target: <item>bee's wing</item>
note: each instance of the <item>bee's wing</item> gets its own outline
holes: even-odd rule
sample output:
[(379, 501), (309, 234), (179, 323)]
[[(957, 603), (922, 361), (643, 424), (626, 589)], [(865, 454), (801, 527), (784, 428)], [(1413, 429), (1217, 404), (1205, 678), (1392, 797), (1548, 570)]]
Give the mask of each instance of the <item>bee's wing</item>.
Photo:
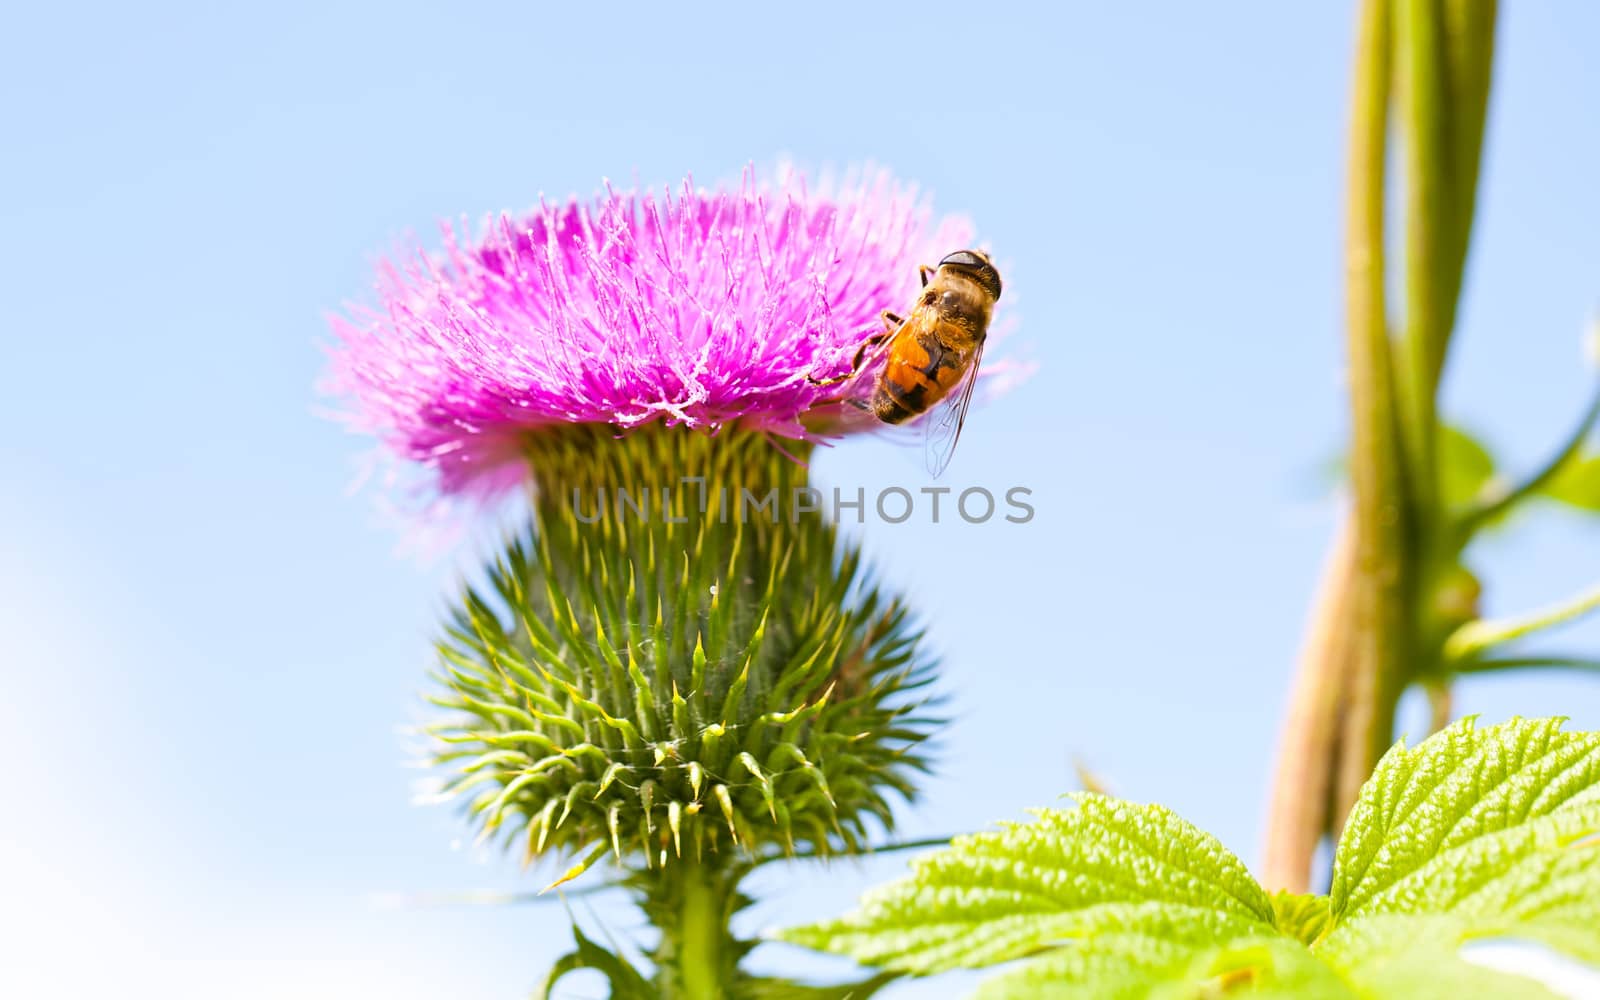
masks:
[(937, 479), (949, 464), (960, 436), (973, 396), (984, 345), (980, 343), (963, 376), (963, 381), (938, 404), (938, 410), (924, 418), (926, 430), (925, 446), (927, 467), (931, 475)]

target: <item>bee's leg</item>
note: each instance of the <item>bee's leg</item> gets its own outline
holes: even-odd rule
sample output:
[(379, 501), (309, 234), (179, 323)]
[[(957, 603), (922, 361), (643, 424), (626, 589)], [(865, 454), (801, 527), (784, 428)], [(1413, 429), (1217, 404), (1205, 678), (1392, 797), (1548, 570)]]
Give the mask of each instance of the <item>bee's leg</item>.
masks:
[(818, 379), (807, 373), (806, 379), (807, 383), (816, 387), (829, 387), (846, 382), (853, 378), (859, 369), (859, 361), (853, 364), (851, 370), (844, 375), (828, 379)]
[(810, 385), (818, 387), (828, 387), (844, 383), (855, 377), (859, 370), (865, 346), (857, 353), (852, 363), (850, 370), (843, 375), (828, 379), (818, 379), (807, 373), (806, 380)]
[(929, 283), (932, 275), (936, 273), (936, 268), (926, 265), (919, 265), (919, 273), (922, 287), (926, 287)]
[(869, 350), (877, 348), (895, 332), (903, 321), (892, 313), (885, 311), (884, 318), (886, 323), (893, 321), (893, 325), (881, 333), (869, 338), (863, 342), (856, 354), (852, 364), (853, 370), (859, 370)]
[(824, 387), (838, 384), (851, 380), (860, 370), (868, 351), (878, 347), (892, 335), (904, 321), (894, 313), (884, 309), (882, 316), (886, 326), (885, 330), (864, 340), (853, 358), (850, 371), (844, 375), (830, 379), (817, 379), (807, 374), (807, 382), (814, 386)]

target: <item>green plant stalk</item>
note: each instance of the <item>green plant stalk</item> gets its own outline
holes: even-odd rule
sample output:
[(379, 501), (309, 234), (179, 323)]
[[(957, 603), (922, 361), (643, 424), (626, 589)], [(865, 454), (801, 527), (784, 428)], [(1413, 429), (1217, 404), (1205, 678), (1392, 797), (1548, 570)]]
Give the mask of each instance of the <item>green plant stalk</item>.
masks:
[(1459, 672), (1472, 674), (1514, 670), (1539, 670), (1543, 669), (1572, 670), (1600, 674), (1600, 658), (1541, 654), (1535, 655), (1496, 657), (1476, 660), (1461, 667)]
[(1308, 888), (1310, 861), (1330, 823), (1332, 768), (1338, 744), (1339, 728), (1338, 710), (1354, 649), (1349, 625), (1354, 591), (1355, 541), (1353, 526), (1347, 521), (1341, 528), (1326, 563), (1311, 614), (1290, 703), (1283, 726), (1272, 791), (1271, 819), (1264, 847), (1263, 882), (1269, 885), (1303, 893)]
[(1415, 509), (1403, 445), (1404, 423), (1396, 392), (1397, 376), (1388, 325), (1385, 290), (1385, 202), (1388, 130), (1395, 35), (1392, 10), (1386, 0), (1365, 0), (1359, 38), (1354, 119), (1351, 135), (1346, 275), (1347, 328), (1352, 416), (1351, 474), (1355, 524), (1355, 569), (1351, 610), (1352, 658), (1338, 707), (1341, 723), (1331, 785), (1333, 827), (1337, 827), (1388, 744), (1405, 665), (1408, 661), (1413, 602), (1413, 549)]
[(743, 867), (723, 864), (688, 863), (668, 866), (648, 877), (645, 910), (662, 935), (653, 957), (656, 968), (656, 984), (661, 1000), (718, 1000), (728, 996), (738, 979), (738, 962), (750, 945), (735, 938), (729, 926), (733, 913), (744, 903), (736, 888)]
[[(1475, 608), (1463, 608), (1459, 593), (1461, 550), (1469, 539), (1457, 518), (1442, 502), (1437, 450), (1442, 431), (1438, 416), (1438, 394), (1456, 319), (1469, 247), (1491, 74), (1495, 0), (1394, 0), (1397, 107), (1405, 149), (1405, 264), (1406, 316), (1398, 358), (1401, 429), (1406, 449), (1405, 482), (1410, 510), (1402, 575), (1408, 589), (1406, 654), (1396, 674), (1382, 679), (1382, 697), (1395, 701), (1409, 684), (1423, 680), (1429, 685), (1438, 723), (1450, 704), (1443, 642)], [(1368, 734), (1372, 765), (1393, 736), (1392, 725)]]
[(1453, 718), (1454, 706), (1453, 690), (1447, 679), (1426, 681), (1423, 686), (1429, 704), (1429, 735), (1442, 731), (1450, 724)]
[(1445, 644), (1444, 655), (1458, 669), (1462, 669), (1480, 657), (1483, 652), (1535, 633), (1577, 620), (1600, 609), (1600, 586), (1595, 586), (1566, 601), (1515, 618), (1477, 620), (1464, 625), (1453, 633)]
[(1444, 69), (1442, 0), (1397, 0), (1394, 39), (1398, 115), (1405, 137), (1405, 317), (1399, 373), (1402, 426), (1408, 461), (1407, 478), (1425, 557), (1431, 540), (1427, 536), (1435, 521), (1438, 477), (1434, 443), (1438, 425), (1436, 390), (1449, 339), (1448, 317), (1454, 298), (1448, 273), (1449, 253), (1444, 246), (1450, 237), (1451, 179), (1447, 108), (1449, 100)]
[(1334, 805), (1347, 801), (1350, 758), (1363, 756), (1364, 739), (1384, 725), (1378, 679), (1394, 667), (1382, 660), (1393, 656), (1400, 627), (1404, 486), (1384, 288), (1384, 206), (1392, 37), (1389, 0), (1364, 0), (1360, 7), (1350, 130), (1346, 233), (1346, 323), (1352, 417), (1351, 480), (1354, 501), (1346, 561), (1333, 558), (1317, 600), (1318, 610), (1298, 677), (1270, 804), (1263, 879), (1267, 886), (1302, 892), (1309, 888), (1311, 862), (1319, 839), (1331, 824)]
[(1353, 495), (1352, 526), (1338, 548), (1348, 547), (1348, 555), (1331, 558), (1296, 686), (1270, 805), (1263, 877), (1268, 886), (1303, 892), (1309, 888), (1311, 861), (1320, 837), (1332, 824), (1333, 810), (1354, 801), (1350, 776), (1375, 749), (1372, 735), (1392, 725), (1392, 706), (1384, 696), (1384, 679), (1397, 672), (1404, 631), (1404, 553), (1407, 506), (1384, 285), (1384, 203), (1391, 72), (1392, 26), (1388, 0), (1364, 0), (1360, 9), (1350, 131), (1346, 234), (1346, 317), (1352, 423), (1351, 476)]
[[(1442, 284), (1442, 320), (1447, 330), (1453, 329), (1470, 245), (1492, 73), (1498, 0), (1443, 0), (1444, 36), (1451, 105), (1456, 109), (1451, 119), (1452, 183), (1445, 247), (1445, 262), (1439, 277)], [(1435, 385), (1440, 380), (1449, 343), (1439, 355), (1433, 374)]]
[(1397, 16), (1395, 38), (1398, 117), (1405, 137), (1405, 262), (1406, 316), (1398, 365), (1402, 424), (1413, 525), (1410, 578), (1416, 615), (1408, 674), (1399, 685), (1441, 675), (1438, 643), (1457, 623), (1435, 598), (1456, 568), (1463, 539), (1440, 497), (1438, 393), (1454, 326), (1470, 241), (1493, 48), (1494, 3), (1481, 0), (1395, 0)]
[[(1291, 704), (1270, 808), (1264, 874), (1267, 884), (1303, 891), (1308, 886), (1312, 856), (1323, 834), (1336, 833), (1365, 779), (1392, 740), (1396, 704), (1409, 683), (1441, 676), (1444, 637), (1455, 627), (1455, 605), (1438, 600), (1459, 572), (1460, 533), (1440, 503), (1437, 396), (1452, 333), (1468, 250), (1492, 64), (1495, 3), (1483, 0), (1363, 0), (1359, 20), (1349, 161), (1346, 269), (1347, 342), (1352, 420), (1350, 456), (1353, 509), (1348, 572), (1327, 572)], [(1386, 170), (1391, 105), (1404, 133), (1406, 194), (1405, 265), (1406, 321), (1397, 342), (1390, 336), (1385, 296)], [(1448, 689), (1431, 692), (1438, 723), (1449, 710)]]
[(1447, 361), (1469, 250), (1492, 70), (1496, 0), (1394, 0), (1399, 17), (1396, 30), (1400, 107), (1407, 134), (1407, 300), (1411, 403), (1424, 408), (1432, 406)]
[(1600, 419), (1600, 386), (1596, 391), (1575, 429), (1544, 465), (1526, 480), (1464, 513), (1457, 528), (1458, 546), (1465, 545), (1475, 532), (1508, 512), (1518, 504), (1548, 486), (1570, 463), (1581, 455), (1586, 441)]
[(705, 877), (686, 882), (678, 922), (669, 936), (677, 938), (674, 964), (657, 963), (681, 983), (679, 993), (685, 1000), (716, 1000), (727, 977), (718, 971), (728, 950), (722, 945), (731, 937), (722, 911), (722, 897)]

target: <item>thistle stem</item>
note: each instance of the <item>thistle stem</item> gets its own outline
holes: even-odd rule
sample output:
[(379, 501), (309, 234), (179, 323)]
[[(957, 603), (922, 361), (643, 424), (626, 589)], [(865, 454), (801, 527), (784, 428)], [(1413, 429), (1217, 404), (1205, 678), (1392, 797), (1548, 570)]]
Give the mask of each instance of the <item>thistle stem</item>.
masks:
[(727, 937), (726, 921), (722, 916), (721, 900), (702, 870), (692, 869), (685, 880), (680, 912), (681, 922), (678, 928), (680, 950), (678, 956), (682, 996), (687, 1000), (712, 1000), (722, 994), (722, 985), (717, 974), (721, 942)]
[(654, 958), (657, 969), (657, 983), (662, 1000), (718, 1000), (732, 993), (739, 958), (746, 949), (731, 933), (730, 918), (742, 901), (736, 890), (737, 874), (685, 859), (652, 873), (649, 899), (646, 908), (662, 936)]

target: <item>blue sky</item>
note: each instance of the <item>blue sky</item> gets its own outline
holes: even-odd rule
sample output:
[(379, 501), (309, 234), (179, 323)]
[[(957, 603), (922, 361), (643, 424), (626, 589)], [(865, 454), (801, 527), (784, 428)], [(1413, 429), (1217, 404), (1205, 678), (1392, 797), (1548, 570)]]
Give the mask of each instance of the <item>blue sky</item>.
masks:
[[(592, 192), (602, 180), (734, 179), (747, 163), (884, 164), (934, 191), (939, 209), (969, 214), (1005, 265), (1013, 350), (1041, 363), (1038, 377), (972, 418), (948, 483), (1034, 489), (1038, 516), (1029, 524), (872, 526), (862, 537), (879, 568), (928, 614), (956, 714), (938, 776), (903, 820), (908, 836), (973, 829), (1069, 791), (1079, 755), (1125, 796), (1169, 804), (1254, 860), (1272, 751), (1307, 602), (1338, 511), (1325, 471), (1342, 433), (1338, 222), (1351, 13), (1344, 6), (1261, 2), (1224, 5), (701, 5), (585, 13), (576, 5), (281, 4), (251, 11), (208, 5), (35, 4), (9, 17), (3, 78), (4, 322), (0, 513), (0, 631), (8, 640), (0, 735), (8, 794), (0, 830), (1, 924), (29, 994), (76, 996), (98, 986), (166, 996), (523, 996), (568, 941), (560, 907), (375, 907), (375, 895), (543, 884), (471, 849), (449, 809), (413, 807), (405, 725), (419, 720), (428, 643), (456, 567), (401, 558), (369, 495), (347, 495), (364, 445), (314, 414), (326, 312), (368, 292), (372, 254), (434, 220)], [(1600, 119), (1593, 114), (1600, 7), (1572, 3), (1506, 5), (1476, 244), (1447, 395), (1449, 412), (1493, 442), (1512, 471), (1529, 467), (1567, 430), (1588, 389), (1578, 335), (1600, 298)], [(1600, 524), (1551, 514), (1483, 546), (1492, 611), (1519, 611), (1594, 582)], [(766, 876), (749, 927), (844, 910), (860, 886), (900, 872), (903, 858)], [(1463, 711), (1571, 715), (1577, 727), (1600, 728), (1600, 683), (1533, 675), (1466, 685)], [(920, 450), (853, 441), (818, 463), (826, 485), (923, 484)], [(762, 966), (824, 974), (835, 966), (773, 947)], [(635, 928), (628, 910), (602, 898), (596, 912), (619, 934)], [(950, 985), (907, 984), (884, 996), (945, 996)], [(1563, 648), (1600, 648), (1600, 628), (1568, 634)]]

